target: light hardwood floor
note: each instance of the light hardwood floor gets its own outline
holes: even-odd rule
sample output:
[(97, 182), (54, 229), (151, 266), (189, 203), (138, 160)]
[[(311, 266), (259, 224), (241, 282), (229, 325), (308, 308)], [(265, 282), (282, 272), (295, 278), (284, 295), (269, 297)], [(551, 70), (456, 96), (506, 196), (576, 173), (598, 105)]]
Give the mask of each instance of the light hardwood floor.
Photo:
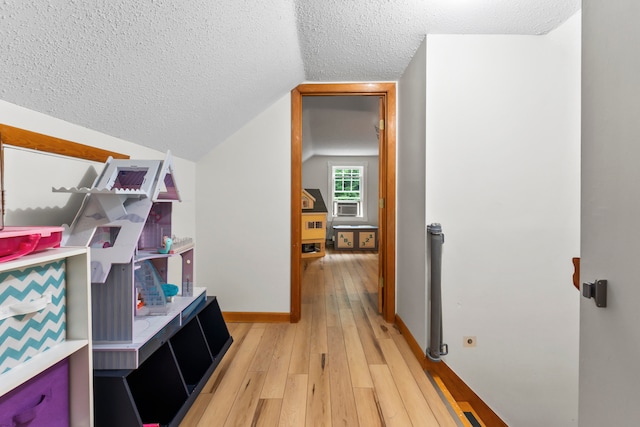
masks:
[(181, 427), (202, 426), (359, 426), (363, 427), (384, 426), (454, 426), (458, 425), (395, 326), (384, 321), (377, 313), (377, 253), (328, 252), (324, 258), (303, 261), (302, 319), (298, 324), (228, 323), (234, 342), (181, 424)]

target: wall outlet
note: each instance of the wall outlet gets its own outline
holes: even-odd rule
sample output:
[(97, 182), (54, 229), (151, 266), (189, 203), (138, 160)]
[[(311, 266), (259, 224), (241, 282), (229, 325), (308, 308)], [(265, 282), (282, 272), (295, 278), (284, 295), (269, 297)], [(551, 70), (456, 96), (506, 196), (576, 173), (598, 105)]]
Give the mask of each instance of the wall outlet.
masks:
[(475, 336), (467, 336), (463, 337), (463, 347), (476, 347), (477, 342)]

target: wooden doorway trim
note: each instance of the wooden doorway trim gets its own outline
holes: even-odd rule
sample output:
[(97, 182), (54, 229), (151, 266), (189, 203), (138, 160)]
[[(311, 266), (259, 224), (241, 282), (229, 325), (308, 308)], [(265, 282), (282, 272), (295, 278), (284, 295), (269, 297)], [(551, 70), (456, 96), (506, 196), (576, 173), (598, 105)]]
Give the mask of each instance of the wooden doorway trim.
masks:
[(382, 282), (383, 286), (378, 290), (384, 293), (383, 317), (388, 322), (393, 322), (395, 318), (395, 262), (396, 222), (396, 83), (355, 83), (341, 84), (333, 83), (331, 84), (302, 84), (291, 91), (292, 138), (291, 136), (291, 309), (290, 318), (291, 322), (299, 322), (301, 315), (301, 204), (302, 180), (302, 96), (333, 96), (350, 95), (379, 96), (383, 98), (386, 110), (385, 115), (384, 136), (380, 153), (380, 173), (384, 178), (384, 185), (379, 189), (380, 197), (384, 199), (384, 214), (379, 226), (382, 246), (379, 251), (383, 273)]

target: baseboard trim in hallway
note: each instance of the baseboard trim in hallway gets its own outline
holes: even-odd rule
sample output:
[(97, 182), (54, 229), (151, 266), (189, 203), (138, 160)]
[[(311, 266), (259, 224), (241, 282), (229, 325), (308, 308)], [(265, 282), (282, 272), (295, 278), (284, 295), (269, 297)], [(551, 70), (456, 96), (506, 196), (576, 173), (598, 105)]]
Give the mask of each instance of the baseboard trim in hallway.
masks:
[[(395, 322), (411, 349), (416, 358), (421, 362), (423, 369), (431, 375), (433, 379), (439, 378), (443, 388), (442, 392), (450, 394), (452, 399), (459, 407), (461, 403), (468, 405), (475, 419), (483, 427), (486, 425), (494, 427), (508, 427), (500, 417), (443, 361), (438, 362), (434, 362), (428, 359), (420, 346), (415, 339), (402, 319), (396, 313)], [(464, 414), (465, 410), (455, 411), (465, 426), (474, 426)]]
[(255, 312), (222, 312), (225, 322), (232, 323), (290, 323), (290, 313)]

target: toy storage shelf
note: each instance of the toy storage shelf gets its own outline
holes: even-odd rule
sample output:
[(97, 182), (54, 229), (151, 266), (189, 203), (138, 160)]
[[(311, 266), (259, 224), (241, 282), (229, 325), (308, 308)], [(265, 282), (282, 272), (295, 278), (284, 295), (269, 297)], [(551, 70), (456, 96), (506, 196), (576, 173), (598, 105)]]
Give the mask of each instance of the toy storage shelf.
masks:
[(378, 251), (378, 227), (373, 225), (333, 225), (334, 237), (334, 248), (337, 250), (363, 250)]
[(215, 297), (208, 297), (183, 319), (183, 324), (163, 338), (163, 343), (136, 369), (94, 370), (94, 397), (96, 426), (140, 426), (147, 424), (166, 426), (178, 426), (233, 341), (228, 331)]
[[(16, 270), (22, 270), (29, 267), (61, 260), (65, 260), (66, 328), (66, 337), (64, 341), (40, 353), (0, 375), (0, 398), (64, 359), (69, 359), (69, 386), (70, 422), (71, 426), (93, 426), (92, 379), (90, 309), (90, 268), (87, 248), (81, 248), (67, 248), (51, 249), (0, 264), (0, 273)], [(5, 343), (0, 343), (1, 350)]]

